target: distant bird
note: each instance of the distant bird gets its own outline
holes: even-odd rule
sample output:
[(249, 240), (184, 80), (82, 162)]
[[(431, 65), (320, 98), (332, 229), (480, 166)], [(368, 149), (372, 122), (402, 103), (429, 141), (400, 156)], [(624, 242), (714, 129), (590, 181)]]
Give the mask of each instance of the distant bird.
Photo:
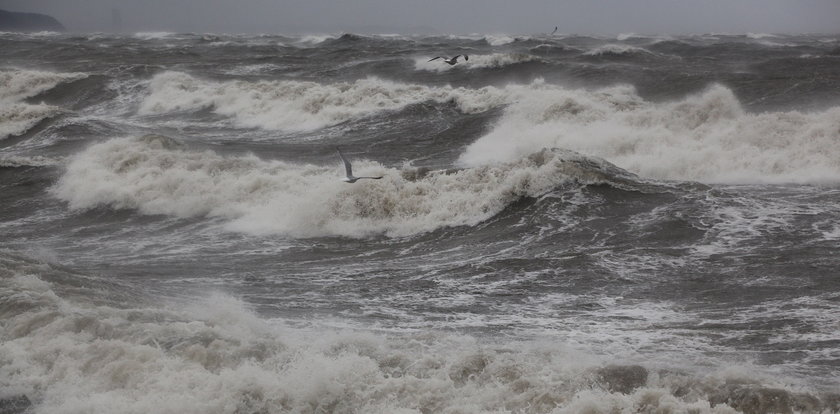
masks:
[(558, 26), (555, 26), (554, 30), (552, 31), (551, 35), (553, 35), (557, 32), (558, 28)]
[(375, 177), (371, 176), (367, 176), (357, 177), (353, 176), (351, 163), (344, 157), (340, 149), (336, 147), (337, 152), (344, 164), (346, 172), (346, 177), (341, 180), (350, 183), (354, 183), (360, 179), (380, 179), (384, 177), (382, 176)]
[[(450, 65), (456, 65), (458, 58), (463, 55), (460, 55), (456, 55), (456, 56), (447, 59), (447, 58), (439, 56), (437, 56), (433, 58), (428, 61), (429, 62), (439, 59), (443, 59), (443, 63), (444, 62)], [(464, 55), (463, 56), (465, 61), (468, 61), (469, 59), (467, 55)]]

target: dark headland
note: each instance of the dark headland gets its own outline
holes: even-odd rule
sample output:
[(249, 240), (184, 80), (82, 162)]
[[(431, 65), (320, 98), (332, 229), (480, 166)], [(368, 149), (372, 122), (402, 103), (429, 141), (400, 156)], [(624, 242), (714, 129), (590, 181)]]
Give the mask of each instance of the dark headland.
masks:
[(65, 28), (59, 21), (52, 17), (44, 14), (32, 13), (13, 12), (4, 10), (0, 10), (0, 31), (15, 32), (53, 31), (65, 31)]

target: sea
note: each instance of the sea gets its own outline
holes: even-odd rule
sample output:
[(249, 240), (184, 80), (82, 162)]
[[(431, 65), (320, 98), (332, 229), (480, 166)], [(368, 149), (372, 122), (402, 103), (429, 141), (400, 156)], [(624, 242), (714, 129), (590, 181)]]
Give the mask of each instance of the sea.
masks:
[[(536, 34), (405, 35), (383, 34), (247, 35), (153, 32), (126, 34), (0, 33), (0, 411), (4, 413), (394, 413), (597, 413), (837, 413), (840, 409), (840, 34), (713, 33), (679, 36)], [(352, 164), (355, 176), (383, 176), (346, 184), (338, 147)], [(430, 58), (462, 55), (455, 66)]]

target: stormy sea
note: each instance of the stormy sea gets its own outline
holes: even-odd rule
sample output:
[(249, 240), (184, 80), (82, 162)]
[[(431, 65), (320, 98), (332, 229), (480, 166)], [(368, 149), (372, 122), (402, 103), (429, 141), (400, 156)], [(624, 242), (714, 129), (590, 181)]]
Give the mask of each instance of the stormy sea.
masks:
[[(840, 35), (712, 34), (686, 36), (470, 35), (240, 35), (173, 33), (69, 34), (45, 33), (0, 35), (0, 413), (836, 413), (840, 408)], [(354, 175), (384, 177), (347, 183), (337, 146), (352, 163)], [(454, 66), (432, 57), (462, 55)]]

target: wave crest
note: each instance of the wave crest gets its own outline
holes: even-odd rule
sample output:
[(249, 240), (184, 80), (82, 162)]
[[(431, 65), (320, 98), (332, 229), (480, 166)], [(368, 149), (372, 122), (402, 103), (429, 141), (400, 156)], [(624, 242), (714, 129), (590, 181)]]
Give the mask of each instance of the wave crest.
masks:
[(439, 72), (462, 68), (468, 69), (500, 68), (512, 65), (529, 62), (542, 61), (540, 57), (522, 53), (495, 53), (487, 55), (470, 55), (469, 61), (463, 61), (456, 65), (450, 65), (437, 61), (428, 62), (429, 57), (421, 57), (415, 58), (415, 70), (419, 70)]
[(10, 136), (23, 134), (44, 119), (58, 113), (60, 109), (53, 106), (42, 104), (29, 104), (21, 102), (25, 99), (30, 98), (49, 90), (62, 83), (81, 79), (88, 76), (83, 73), (58, 73), (30, 70), (0, 70), (0, 85), (4, 85), (0, 90), (0, 140)]
[(462, 165), (471, 166), (510, 161), (544, 147), (559, 147), (606, 159), (625, 169), (649, 178), (730, 183), (836, 183), (840, 174), (840, 107), (812, 113), (788, 112), (746, 113), (731, 90), (719, 85), (713, 86), (701, 93), (674, 102), (658, 103), (647, 102), (637, 95), (632, 87), (616, 87), (595, 91), (573, 90), (547, 85), (540, 90), (533, 90), (510, 105), (493, 131), (471, 144), (459, 160)]
[(654, 53), (644, 48), (622, 44), (607, 44), (595, 48), (584, 53), (582, 55), (591, 56), (615, 56), (638, 55), (645, 54), (654, 55)]
[(34, 105), (20, 103), (10, 104), (5, 104), (0, 103), (0, 140), (10, 136), (16, 136), (24, 133), (36, 125), (42, 120), (59, 112), (61, 110), (56, 107), (42, 104)]
[(174, 140), (157, 136), (147, 136), (139, 139), (116, 139), (95, 145), (71, 159), (64, 175), (53, 189), (53, 194), (69, 203), (72, 208), (90, 208), (102, 205), (118, 208), (132, 208), (146, 214), (163, 214), (184, 217), (218, 217), (223, 219), (229, 229), (253, 234), (278, 233), (298, 237), (334, 235), (360, 237), (382, 234), (390, 236), (412, 235), (451, 226), (474, 225), (493, 216), (521, 197), (534, 197), (549, 191), (565, 181), (601, 182), (616, 174), (601, 164), (581, 161), (581, 157), (570, 152), (545, 150), (507, 164), (452, 171), (435, 171), (414, 175), (369, 161), (356, 161), (355, 169), (361, 173), (386, 176), (381, 180), (350, 185), (339, 181), (341, 166), (316, 166), (262, 160), (254, 156), (226, 157), (209, 151), (199, 152), (183, 149)]
[(170, 38), (175, 36), (178, 34), (171, 32), (160, 31), (158, 32), (140, 32), (134, 33), (133, 37), (143, 40), (156, 40)]
[(338, 35), (330, 34), (313, 34), (307, 35), (301, 37), (298, 41), (303, 44), (314, 45), (322, 43), (328, 40), (332, 40), (338, 38)]
[(485, 35), (483, 38), (488, 45), (493, 46), (499, 46), (508, 44), (512, 43), (518, 39), (510, 35), (502, 34), (491, 34), (489, 35)]
[(0, 89), (0, 104), (4, 101), (11, 102), (17, 102), (27, 98), (32, 97), (51, 89), (61, 83), (87, 78), (87, 74), (81, 73), (57, 73), (33, 70), (0, 70), (0, 82), (4, 87)]
[(233, 117), (238, 126), (289, 131), (303, 131), (312, 130), (385, 111), (400, 109), (408, 105), (428, 101), (447, 102), (453, 100), (463, 112), (480, 112), (504, 103), (504, 94), (497, 88), (470, 89), (446, 87), (432, 87), (392, 82), (375, 78), (368, 78), (349, 83), (323, 84), (299, 81), (240, 81), (218, 82), (204, 80), (179, 72), (165, 72), (154, 77), (149, 84), (150, 94), (143, 99), (138, 112), (145, 115), (212, 108), (217, 114)]
[(474, 337), (434, 331), (397, 333), (316, 327), (292, 328), (282, 320), (269, 321), (259, 317), (240, 300), (218, 293), (180, 303), (138, 305), (138, 292), (109, 279), (62, 271), (59, 266), (2, 255), (0, 259), (0, 310), (5, 326), (0, 332), (0, 354), (6, 397), (13, 392), (29, 396), (38, 412), (142, 413), (155, 412), (361, 412), (368, 413), (457, 412), (464, 406), (468, 412), (498, 412), (500, 406), (512, 412), (645, 412), (715, 414), (742, 412), (826, 412), (836, 408), (838, 397), (834, 391), (821, 393), (755, 371), (747, 364), (696, 372), (674, 370), (654, 362), (655, 369), (632, 364), (633, 358), (612, 357), (619, 365), (610, 364), (608, 360), (547, 339), (489, 342)]
[(5, 168), (32, 167), (41, 167), (58, 165), (61, 161), (59, 159), (42, 156), (27, 156), (4, 155), (0, 157), (0, 167)]

